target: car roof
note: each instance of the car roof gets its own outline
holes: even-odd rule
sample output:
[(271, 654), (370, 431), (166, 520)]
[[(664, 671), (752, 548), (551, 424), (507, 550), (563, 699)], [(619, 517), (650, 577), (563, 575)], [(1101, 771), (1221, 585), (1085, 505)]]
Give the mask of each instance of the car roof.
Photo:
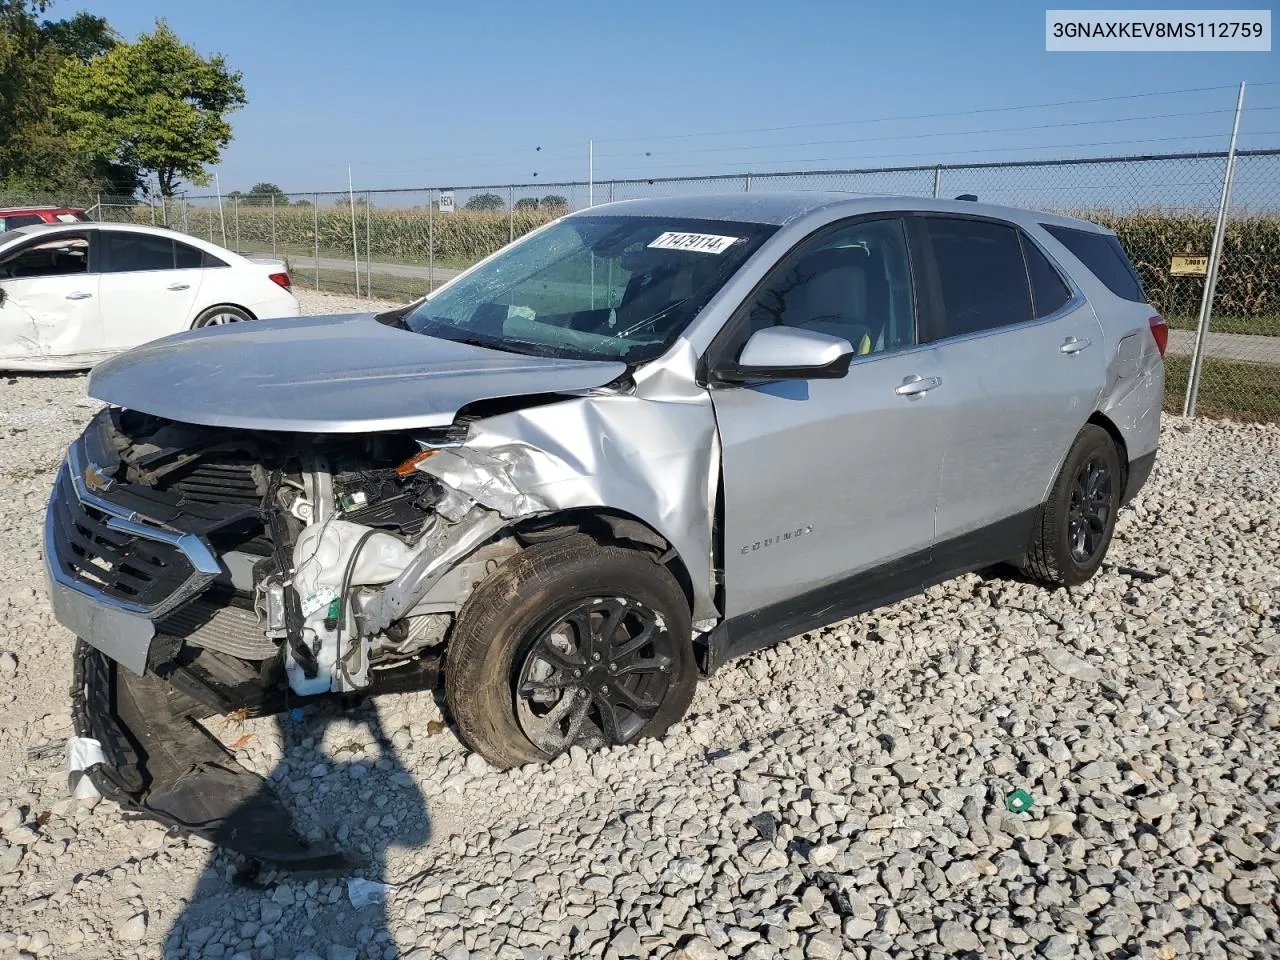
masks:
[(11, 238), (44, 234), (55, 235), (60, 232), (80, 233), (108, 229), (115, 231), (133, 232), (153, 235), (170, 236), (209, 252), (217, 252), (225, 250), (198, 237), (160, 226), (96, 221), (91, 222), (50, 223), (31, 224), (0, 233), (0, 243), (8, 242)]
[(37, 205), (21, 206), (6, 206), (0, 205), (0, 215), (6, 215), (16, 213), (23, 213), (44, 212), (48, 213), (69, 212), (86, 212), (82, 207)]
[(1050, 223), (1095, 232), (1111, 232), (1091, 222), (1057, 214), (962, 200), (938, 199), (903, 196), (869, 196), (849, 193), (810, 191), (771, 192), (761, 191), (689, 195), (621, 201), (599, 205), (577, 212), (571, 216), (610, 215), (703, 219), (767, 224), (782, 226), (820, 209), (847, 216), (880, 212), (931, 212), (988, 216), (1025, 224)]

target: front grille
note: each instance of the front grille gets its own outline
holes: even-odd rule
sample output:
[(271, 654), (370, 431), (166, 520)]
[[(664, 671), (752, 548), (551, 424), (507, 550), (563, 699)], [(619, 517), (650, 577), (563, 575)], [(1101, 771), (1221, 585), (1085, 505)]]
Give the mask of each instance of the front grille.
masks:
[(195, 572), (193, 565), (178, 546), (111, 529), (107, 524), (108, 516), (89, 505), (81, 502), (71, 484), (68, 470), (64, 468), (59, 474), (51, 506), (55, 542), (46, 545), (51, 557), (65, 575), (96, 592), (127, 606), (147, 610), (159, 607), (187, 583)]

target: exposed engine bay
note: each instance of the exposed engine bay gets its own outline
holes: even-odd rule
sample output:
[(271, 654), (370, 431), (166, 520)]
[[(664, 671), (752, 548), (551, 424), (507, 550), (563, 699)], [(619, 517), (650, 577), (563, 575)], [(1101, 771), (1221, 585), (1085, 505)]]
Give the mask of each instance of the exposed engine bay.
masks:
[[(338, 436), (252, 432), (180, 424), (136, 411), (104, 410), (70, 452), (50, 509), (55, 570), (155, 624), (144, 662), (127, 671), (82, 643), (78, 671), (114, 671), (114, 677), (78, 678), (77, 732), (102, 741), (111, 761), (101, 768), (104, 792), (161, 820), (260, 856), (313, 859), (256, 776), (245, 771), (189, 720), (234, 710), (250, 715), (275, 713), (317, 697), (431, 688), (438, 681), (441, 652), (457, 612), (477, 582), (520, 547), (514, 536), (493, 537), (508, 521), (418, 468), (443, 445), (458, 442), (451, 432)], [(154, 752), (134, 764), (129, 755), (158, 740), (167, 744), (172, 770)], [(86, 702), (113, 689), (116, 703)], [(111, 642), (100, 626), (92, 635), (97, 645)]]
[[(166, 608), (158, 618), (152, 664), (181, 644), (248, 661), (281, 661), (292, 693), (301, 697), (363, 691), (381, 672), (398, 670), (445, 640), (452, 617), (487, 569), (519, 548), (515, 540), (489, 544), (468, 562), (455, 564), (501, 527), (503, 518), (418, 468), (441, 446), (457, 441), (445, 430), (432, 437), (382, 434), (332, 437), (240, 431), (180, 424), (136, 412), (110, 409), (92, 425), (107, 454), (85, 467), (99, 496), (133, 508), (139, 520), (197, 534), (211, 546), (220, 570), (200, 583), (173, 590), (178, 566), (151, 543), (150, 563), (114, 563), (101, 585), (125, 600), (144, 601), (154, 595)], [(68, 563), (82, 574), (96, 570), (95, 551), (110, 544), (72, 519), (75, 543)]]

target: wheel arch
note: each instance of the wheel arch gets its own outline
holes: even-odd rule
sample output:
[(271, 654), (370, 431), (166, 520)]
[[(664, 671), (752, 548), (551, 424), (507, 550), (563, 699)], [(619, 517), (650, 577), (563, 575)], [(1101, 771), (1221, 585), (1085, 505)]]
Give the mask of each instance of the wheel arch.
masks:
[(1130, 459), (1127, 443), (1123, 434), (1116, 423), (1102, 411), (1096, 411), (1088, 418), (1087, 423), (1099, 426), (1108, 433), (1115, 445), (1121, 468), (1120, 486), (1123, 491), (1127, 485), (1130, 469)]
[(693, 582), (688, 565), (667, 537), (640, 518), (621, 510), (601, 507), (577, 507), (516, 521), (506, 529), (525, 545), (557, 539), (582, 532), (603, 545), (613, 544), (636, 549), (649, 555), (654, 562), (667, 568), (679, 585), (692, 612), (695, 605)]

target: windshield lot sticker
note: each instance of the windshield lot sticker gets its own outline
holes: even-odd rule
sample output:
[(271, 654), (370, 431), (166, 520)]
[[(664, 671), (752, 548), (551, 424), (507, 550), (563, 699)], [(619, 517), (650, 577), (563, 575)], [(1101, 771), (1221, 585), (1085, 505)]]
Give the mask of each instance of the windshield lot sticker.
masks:
[(647, 246), (651, 248), (681, 250), (714, 254), (721, 254), (741, 238), (694, 233), (664, 232)]

